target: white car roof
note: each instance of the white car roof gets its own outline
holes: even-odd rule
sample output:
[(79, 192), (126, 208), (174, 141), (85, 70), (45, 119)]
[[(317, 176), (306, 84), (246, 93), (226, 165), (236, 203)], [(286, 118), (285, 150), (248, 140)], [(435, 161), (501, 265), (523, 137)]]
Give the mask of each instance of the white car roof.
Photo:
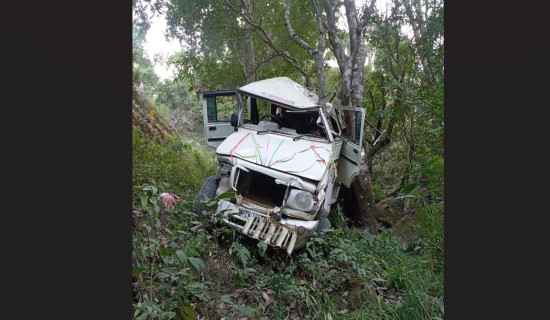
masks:
[(272, 102), (275, 104), (297, 109), (304, 109), (317, 108), (321, 105), (318, 104), (318, 97), (315, 93), (303, 86), (286, 77), (277, 77), (253, 82), (244, 86), (239, 88), (238, 91), (246, 95), (246, 94)]

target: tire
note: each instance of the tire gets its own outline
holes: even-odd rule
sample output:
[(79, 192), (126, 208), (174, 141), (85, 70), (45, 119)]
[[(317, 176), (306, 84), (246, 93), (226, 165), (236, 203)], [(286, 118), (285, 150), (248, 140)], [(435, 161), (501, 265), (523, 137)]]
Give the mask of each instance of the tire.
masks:
[[(198, 203), (205, 201), (211, 198), (215, 197), (216, 191), (218, 187), (218, 181), (216, 180), (216, 176), (211, 176), (206, 179), (198, 193), (197, 202)], [(203, 211), (207, 211), (207, 208), (199, 204), (194, 206), (193, 213), (203, 217)]]
[(319, 219), (319, 223), (315, 232), (318, 236), (322, 236), (324, 234), (323, 230), (326, 229), (331, 228), (331, 223), (328, 219), (324, 217), (320, 217)]

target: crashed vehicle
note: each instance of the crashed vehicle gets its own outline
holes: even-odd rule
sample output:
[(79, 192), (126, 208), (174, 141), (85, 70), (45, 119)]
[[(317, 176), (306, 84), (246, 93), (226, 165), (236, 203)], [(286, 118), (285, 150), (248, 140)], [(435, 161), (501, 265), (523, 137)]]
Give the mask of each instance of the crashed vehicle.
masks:
[[(341, 183), (348, 187), (359, 172), (364, 158), (361, 145), (365, 112), (364, 108), (344, 107), (334, 107), (329, 103), (321, 106), (315, 93), (286, 77), (279, 77), (254, 82), (234, 90), (204, 91), (201, 99), (203, 111), (204, 131), (207, 145), (215, 148), (219, 165), (216, 175), (208, 178), (200, 189), (198, 200), (203, 201), (228, 193), (232, 194), (231, 198), (220, 197), (215, 213), (224, 223), (250, 237), (285, 250), (290, 255), (294, 249), (302, 248), (311, 236), (331, 226), (328, 217), (331, 205), (336, 202)], [(342, 120), (347, 116), (355, 117), (355, 128), (347, 128)], [(204, 207), (197, 205), (194, 210), (199, 215), (206, 212)]]

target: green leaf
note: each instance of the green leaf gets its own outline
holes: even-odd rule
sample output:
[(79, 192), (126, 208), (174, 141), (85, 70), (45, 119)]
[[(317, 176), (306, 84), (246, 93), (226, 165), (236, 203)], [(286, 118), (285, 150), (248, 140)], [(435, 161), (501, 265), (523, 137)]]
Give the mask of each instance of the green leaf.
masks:
[(257, 243), (257, 248), (258, 246), (260, 256), (263, 257), (264, 257), (267, 249), (267, 244), (263, 242), (261, 242), (261, 241)]
[(141, 314), (138, 318), (134, 319), (136, 320), (144, 320), (148, 318), (148, 314), (146, 313)]
[(141, 205), (144, 210), (148, 209), (147, 208), (148, 202), (148, 198), (147, 194), (141, 194), (140, 198), (141, 202)]
[(176, 254), (178, 258), (179, 258), (182, 263), (187, 263), (188, 259), (184, 252), (182, 250), (178, 250), (177, 252), (176, 250)]
[(232, 198), (234, 196), (233, 192), (227, 192), (223, 193), (217, 197), (217, 199), (221, 199)]
[(228, 295), (223, 295), (221, 298), (221, 300), (225, 303), (230, 304), (228, 305), (232, 305), (234, 304), (230, 296)]
[(429, 188), (429, 189), (438, 187), (440, 184), (439, 182), (433, 182), (429, 183), (427, 187)]
[(142, 306), (147, 307), (152, 307), (150, 308), (154, 309), (159, 312), (162, 312), (162, 310), (158, 305), (156, 302), (152, 301), (148, 301), (142, 304), (144, 305)]
[(430, 159), (426, 162), (426, 166), (430, 166), (436, 162), (440, 160), (440, 158), (439, 157), (435, 157)]
[(176, 270), (170, 267), (167, 267), (160, 269), (170, 275), (176, 275)]
[(136, 275), (140, 274), (144, 269), (145, 271), (145, 268), (139, 267), (133, 267), (132, 271), (132, 275), (136, 276)]
[(419, 183), (409, 183), (402, 189), (401, 194), (406, 195), (410, 193), (416, 189), (417, 188), (421, 186), (421, 184)]
[(201, 259), (192, 257), (188, 257), (188, 260), (195, 269), (198, 270), (202, 268), (206, 268), (205, 264), (204, 263)]
[(196, 314), (194, 310), (187, 304), (185, 303), (181, 303), (180, 306), (180, 315), (183, 319), (184, 320), (195, 320), (196, 316)]
[(254, 309), (250, 308), (250, 307), (238, 305), (234, 305), (237, 309), (238, 311), (247, 316), (252, 316)]
[(249, 268), (245, 268), (244, 271), (247, 273), (255, 273), (258, 271), (254, 268), (253, 268), (247, 267)]
[(163, 279), (168, 278), (172, 275), (162, 272), (161, 272), (157, 274), (157, 278), (159, 279)]

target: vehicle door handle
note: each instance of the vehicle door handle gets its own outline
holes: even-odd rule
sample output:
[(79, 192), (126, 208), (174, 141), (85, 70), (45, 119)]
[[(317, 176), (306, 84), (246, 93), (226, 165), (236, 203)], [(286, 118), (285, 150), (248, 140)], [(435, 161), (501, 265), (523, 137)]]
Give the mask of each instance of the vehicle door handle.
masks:
[(358, 150), (357, 149), (353, 149), (353, 152), (357, 154), (358, 154)]
[(209, 126), (209, 131), (216, 131), (216, 127), (215, 126), (211, 126), (210, 128)]

